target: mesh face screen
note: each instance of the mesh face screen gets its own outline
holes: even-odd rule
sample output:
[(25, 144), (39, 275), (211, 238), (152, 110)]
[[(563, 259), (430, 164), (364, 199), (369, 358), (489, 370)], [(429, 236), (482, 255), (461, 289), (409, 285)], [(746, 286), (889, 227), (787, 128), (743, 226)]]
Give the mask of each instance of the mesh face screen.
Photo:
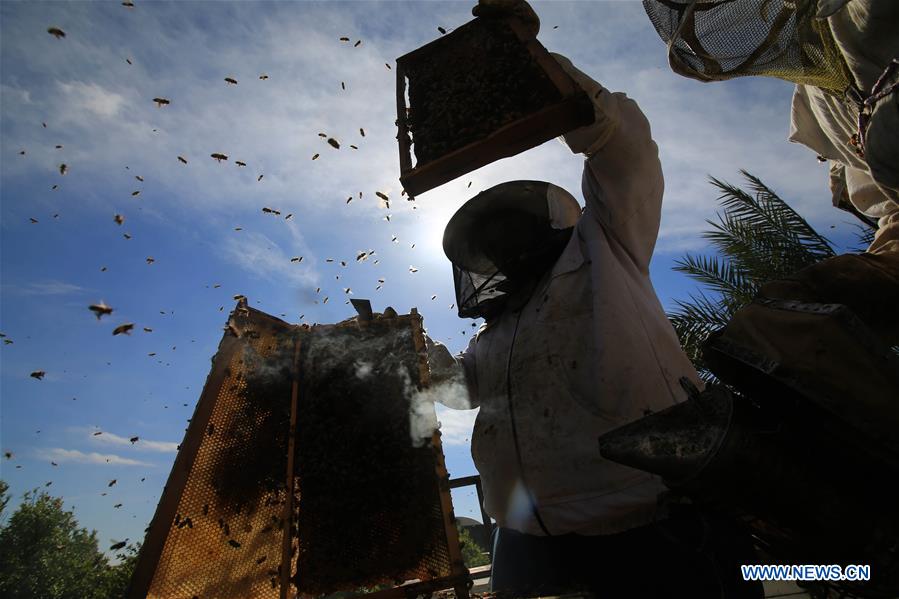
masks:
[[(447, 533), (452, 512), (448, 489), (440, 479), (443, 462), (433, 405), (420, 401), (417, 392), (427, 377), (426, 353), (418, 314), (386, 320), (309, 328), (292, 326), (254, 310), (239, 308), (232, 319), (179, 455), (162, 498), (137, 569), (150, 572), (148, 598), (279, 597), (284, 534), (290, 534), (290, 596), (311, 597), (342, 590), (359, 591), (416, 580), (444, 579), (461, 573), (456, 537)], [(292, 516), (287, 524), (287, 477), (293, 385), (298, 399), (294, 443)], [(154, 536), (161, 547), (157, 560), (148, 549)], [(133, 583), (131, 596), (144, 596)], [(187, 473), (178, 483), (178, 471)]]
[(673, 69), (682, 75), (703, 80), (724, 80), (740, 76), (761, 75), (784, 79), (796, 83), (816, 86), (840, 94), (850, 85), (850, 77), (826, 21), (813, 18), (818, 7), (816, 0), (700, 0), (690, 9), (691, 0), (643, 0), (644, 7), (658, 33), (669, 46), (669, 58)]

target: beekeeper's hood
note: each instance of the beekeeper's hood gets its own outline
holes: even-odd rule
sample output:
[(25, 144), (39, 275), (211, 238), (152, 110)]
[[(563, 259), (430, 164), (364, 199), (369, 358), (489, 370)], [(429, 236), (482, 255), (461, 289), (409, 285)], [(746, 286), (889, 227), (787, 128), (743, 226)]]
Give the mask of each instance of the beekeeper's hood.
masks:
[(564, 189), (550, 183), (537, 181), (513, 181), (497, 185), (468, 200), (451, 218), (445, 230), (443, 241), (444, 250), (453, 265), (458, 315), (464, 318), (491, 317), (499, 312), (508, 296), (525, 282), (543, 274), (555, 263), (568, 241), (582, 211), (574, 197)]

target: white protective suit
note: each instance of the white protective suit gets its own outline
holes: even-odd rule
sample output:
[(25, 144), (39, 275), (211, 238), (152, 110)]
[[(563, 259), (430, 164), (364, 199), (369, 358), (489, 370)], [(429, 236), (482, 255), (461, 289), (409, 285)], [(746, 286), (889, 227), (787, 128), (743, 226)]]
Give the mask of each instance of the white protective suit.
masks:
[[(864, 158), (857, 155), (849, 140), (858, 130), (858, 110), (852, 102), (829, 94), (816, 87), (798, 84), (793, 95), (790, 140), (807, 146), (833, 164), (832, 172), (839, 178), (843, 177), (850, 201), (862, 214), (879, 220), (879, 231), (869, 251), (899, 251), (899, 90), (877, 103), (868, 128)], [(834, 38), (859, 89), (867, 95), (892, 58), (899, 58), (899, 0), (819, 0), (819, 14), (826, 17)], [(833, 192), (839, 194), (842, 188), (836, 187)]]
[(686, 398), (678, 380), (685, 376), (700, 385), (695, 370), (683, 352), (650, 281), (648, 267), (659, 229), (663, 181), (657, 146), (651, 138), (649, 123), (635, 102), (623, 94), (608, 92), (562, 57), (554, 55), (595, 102), (595, 123), (563, 136), (572, 152), (586, 154), (582, 185), (586, 207), (566, 248), (519, 313), (508, 308), (483, 327), (455, 362), (443, 345), (431, 344), (432, 371), (462, 366), (473, 406), (480, 406), (472, 438), (472, 455), (483, 482), (486, 510), (501, 526), (536, 535), (545, 534), (530, 504), (529, 493), (548, 533), (610, 534), (652, 522), (663, 486), (658, 477), (601, 458), (597, 437), (619, 426), (668, 407)]

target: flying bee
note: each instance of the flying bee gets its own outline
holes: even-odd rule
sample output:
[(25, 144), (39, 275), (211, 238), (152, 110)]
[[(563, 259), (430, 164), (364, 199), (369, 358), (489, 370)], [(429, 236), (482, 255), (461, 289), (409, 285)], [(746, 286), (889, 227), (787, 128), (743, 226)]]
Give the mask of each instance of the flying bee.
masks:
[(125, 219), (124, 218), (121, 214), (116, 214), (114, 217), (114, 221), (117, 225), (121, 225), (123, 224)]
[(67, 164), (63, 163), (59, 165), (59, 171), (61, 175), (66, 175), (68, 170)]
[(220, 153), (212, 153), (211, 156), (214, 159), (218, 162), (220, 162), (228, 160), (228, 156), (224, 154)]
[(99, 304), (93, 304), (89, 306), (89, 310), (93, 312), (96, 316), (99, 321), (103, 315), (109, 315), (113, 312), (112, 308), (101, 301)]
[(359, 130), (362, 137), (365, 137), (365, 133), (363, 128), (360, 128)]
[(45, 375), (45, 371), (39, 370), (31, 373), (29, 376), (38, 380), (42, 380)]
[(235, 85), (238, 83), (237, 80), (231, 77), (227, 77), (224, 79), (228, 84)]
[(129, 439), (129, 440), (132, 444), (136, 443), (139, 439), (139, 436), (135, 436)]
[(130, 334), (134, 326), (134, 323), (125, 323), (115, 328), (112, 333), (114, 336), (122, 334)]
[(319, 156), (319, 155), (317, 152), (312, 158), (312, 160), (316, 160)]
[(129, 0), (126, 0), (121, 3), (122, 5), (128, 8), (134, 8), (134, 2), (133, 2)]
[(303, 257), (299, 256), (301, 257), (295, 257), (291, 259), (291, 262), (296, 262), (298, 263), (302, 261)]
[(269, 78), (269, 76), (268, 75), (263, 73), (259, 77), (260, 80), (268, 80)]
[(361, 40), (357, 40), (354, 45), (354, 47), (358, 47), (362, 43)]
[(144, 178), (140, 176), (135, 176), (135, 179), (141, 182), (144, 182)]
[(240, 167), (246, 167), (247, 165), (246, 163), (238, 160), (235, 160), (235, 164)]
[(108, 487), (112, 487), (113, 486), (117, 483), (117, 479), (113, 479), (109, 481), (108, 486)]
[(340, 145), (338, 141), (333, 138), (328, 138), (327, 143), (336, 149), (340, 149)]
[(118, 542), (110, 546), (110, 551), (115, 551), (124, 548), (127, 543), (126, 544), (127, 538), (126, 541)]
[(161, 97), (157, 97), (152, 100), (157, 104), (158, 109), (166, 105), (170, 105), (170, 101), (166, 98)]
[(357, 150), (358, 150), (358, 147), (356, 146), (351, 144), (349, 147), (352, 149)]
[(147, 257), (146, 259), (146, 263), (149, 264), (153, 264), (155, 261), (156, 260), (152, 257)]
[(51, 27), (47, 29), (48, 33), (52, 35), (58, 39), (62, 39), (66, 36), (65, 32), (59, 28), (55, 27)]
[(442, 27), (438, 26), (437, 28), (439, 32), (443, 35), (446, 34), (446, 30)]
[(131, 193), (132, 197), (135, 197), (141, 194), (140, 190), (136, 190)]
[(184, 164), (188, 164), (188, 160), (181, 156), (177, 156), (178, 160)]
[(415, 267), (410, 265), (409, 269), (410, 273), (414, 273), (418, 272), (418, 269)]
[(122, 503), (118, 503), (113, 506), (115, 510), (116, 509), (121, 508), (123, 504)]
[(344, 42), (349, 42), (350, 40), (350, 38), (346, 37), (343, 37), (339, 38), (339, 41)]

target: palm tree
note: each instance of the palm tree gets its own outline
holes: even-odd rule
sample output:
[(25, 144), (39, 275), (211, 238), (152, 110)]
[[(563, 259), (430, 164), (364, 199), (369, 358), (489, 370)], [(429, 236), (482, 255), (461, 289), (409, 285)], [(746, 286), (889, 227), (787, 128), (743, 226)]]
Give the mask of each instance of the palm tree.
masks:
[(705, 288), (690, 296), (688, 301), (676, 300), (676, 308), (668, 314), (683, 347), (702, 378), (708, 381), (715, 380), (702, 358), (701, 346), (711, 332), (726, 325), (736, 311), (751, 301), (765, 282), (779, 279), (836, 254), (832, 244), (758, 178), (745, 171), (740, 171), (747, 181), (748, 191), (713, 178), (709, 180), (722, 194), (717, 198), (725, 211), (717, 214), (718, 221), (707, 221), (711, 229), (701, 235), (718, 253), (714, 257), (689, 254), (676, 261), (675, 269), (700, 282)]

